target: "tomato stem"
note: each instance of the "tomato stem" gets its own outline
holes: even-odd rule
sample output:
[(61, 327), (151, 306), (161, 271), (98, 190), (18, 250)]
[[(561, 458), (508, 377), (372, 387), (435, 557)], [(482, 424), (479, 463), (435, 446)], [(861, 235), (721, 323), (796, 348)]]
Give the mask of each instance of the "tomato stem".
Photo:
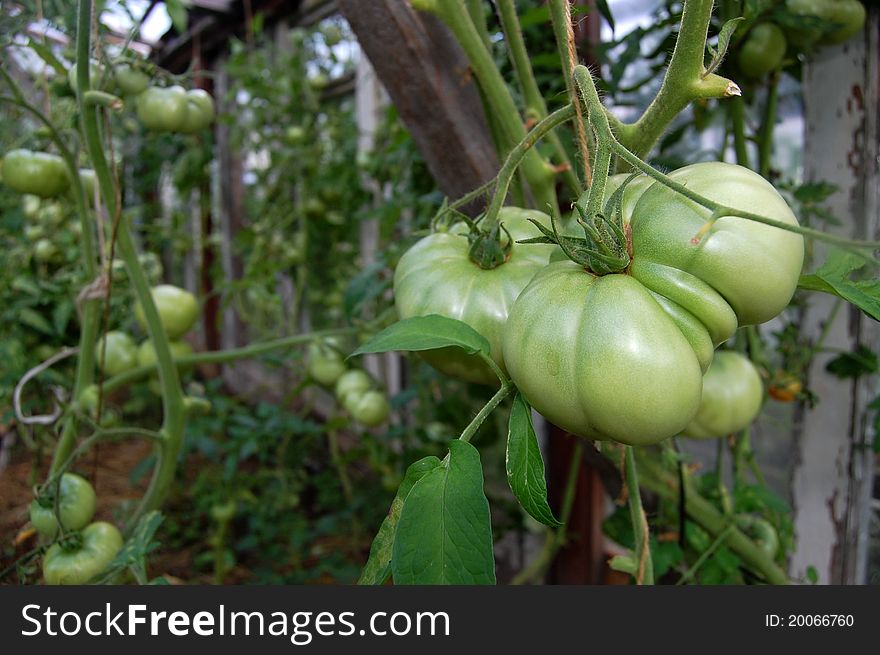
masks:
[(525, 156), (538, 141), (559, 125), (573, 118), (575, 114), (574, 105), (568, 104), (537, 123), (519, 144), (511, 150), (498, 174), (493, 195), (483, 220), (483, 228), (489, 233), (498, 223), (498, 216), (508, 192), (509, 187), (517, 168)]
[[(431, 9), (449, 28), (467, 56), (487, 104), (486, 114), (497, 121), (501, 134), (503, 150), (500, 155), (505, 156), (509, 148), (526, 138), (526, 130), (522, 119), (503, 77), (473, 22), (463, 0), (437, 0), (429, 4)], [(537, 152), (529, 152), (523, 159), (523, 171), (538, 208), (557, 206), (554, 178), (549, 165)]]
[[(514, 0), (496, 0), (496, 7), (510, 57), (526, 107), (526, 114), (540, 120), (548, 116), (548, 109), (536, 80), (525, 45), (521, 28), (517, 14)], [(563, 180), (576, 197), (580, 192), (581, 183), (572, 167), (567, 153), (555, 131), (546, 136), (562, 168), (557, 169), (563, 174)], [(564, 72), (568, 62), (567, 55), (562, 59)], [(561, 5), (568, 6), (567, 0), (561, 0)], [(589, 161), (586, 157), (587, 167), (589, 167)], [(570, 15), (568, 22), (570, 26)]]
[(485, 420), (504, 399), (508, 395), (515, 389), (514, 385), (508, 380), (503, 383), (501, 387), (483, 407), (462, 433), (459, 438), (464, 441), (469, 442), (474, 435)]
[(623, 449), (625, 476), (625, 481), (628, 493), (628, 501), (634, 538), (636, 560), (638, 564), (637, 572), (635, 576), (636, 585), (654, 585), (653, 566), (650, 549), (649, 530), (646, 516), (642, 504), (639, 483), (638, 474), (633, 447), (626, 444)]

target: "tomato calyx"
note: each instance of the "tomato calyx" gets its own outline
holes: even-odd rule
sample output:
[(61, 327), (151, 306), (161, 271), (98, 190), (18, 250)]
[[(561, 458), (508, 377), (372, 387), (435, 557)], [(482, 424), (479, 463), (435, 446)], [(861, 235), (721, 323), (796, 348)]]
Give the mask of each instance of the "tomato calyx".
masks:
[(79, 530), (66, 533), (58, 542), (62, 550), (69, 553), (76, 552), (83, 548), (84, 542), (82, 534)]
[[(481, 268), (485, 270), (494, 269), (508, 261), (511, 253), (513, 240), (509, 232), (503, 224), (499, 223), (487, 232), (473, 227), (468, 235), (469, 249), (468, 254), (471, 260)], [(502, 229), (506, 237), (506, 241), (502, 244), (501, 233)]]

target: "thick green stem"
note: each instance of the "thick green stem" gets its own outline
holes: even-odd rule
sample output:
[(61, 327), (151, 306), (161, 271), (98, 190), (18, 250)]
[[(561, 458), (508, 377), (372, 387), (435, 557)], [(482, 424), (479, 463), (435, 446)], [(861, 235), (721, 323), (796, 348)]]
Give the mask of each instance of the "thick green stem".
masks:
[[(497, 117), (507, 149), (526, 138), (526, 130), (513, 99), (498, 68), (471, 20), (463, 0), (438, 0), (433, 6), (437, 14), (450, 29), (467, 55), (476, 78), (484, 92), (489, 106), (489, 111)], [(523, 170), (538, 208), (543, 210), (548, 206), (557, 209), (553, 169), (533, 150), (522, 161)]]
[(625, 481), (628, 493), (628, 502), (634, 537), (635, 551), (637, 565), (636, 584), (650, 585), (654, 584), (653, 565), (650, 551), (648, 527), (646, 516), (642, 506), (636, 462), (632, 446), (624, 446), (623, 456), (625, 460)]
[(745, 127), (746, 123), (745, 116), (745, 100), (741, 97), (735, 97), (730, 100), (729, 110), (734, 140), (734, 148), (737, 164), (750, 168), (749, 154), (747, 144)]
[[(99, 121), (98, 106), (84, 102), (89, 86), (91, 43), (91, 22), (92, 0), (79, 0), (78, 9), (76, 50), (77, 56), (77, 95), (85, 144), (97, 178), (102, 198), (112, 223), (116, 228), (120, 254), (125, 264), (135, 295), (143, 310), (147, 325), (147, 330), (156, 352), (163, 403), (164, 418), (162, 429), (166, 441), (158, 448), (158, 461), (149, 486), (136, 512), (131, 518), (131, 525), (135, 525), (143, 514), (158, 507), (167, 493), (173, 479), (178, 454), (183, 441), (185, 417), (181, 384), (171, 353), (168, 340), (152, 297), (148, 281), (140, 264), (132, 236), (126, 221), (120, 218), (118, 189), (105, 156)], [(93, 344), (86, 347), (93, 349)]]
[(634, 124), (618, 124), (617, 135), (621, 143), (638, 156), (644, 158), (673, 119), (693, 101), (698, 99), (731, 97), (740, 95), (740, 89), (734, 82), (713, 73), (707, 74), (704, 65), (705, 47), (714, 0), (685, 0), (680, 27), (673, 53), (663, 81), (657, 95), (640, 118)]
[(534, 145), (544, 136), (556, 127), (574, 116), (574, 106), (566, 105), (538, 123), (509, 154), (501, 168), (497, 177), (494, 192), (484, 218), (484, 227), (488, 233), (498, 224), (498, 215), (508, 191), (512, 179), (519, 165), (530, 152)]
[(615, 153), (634, 168), (643, 172), (668, 187), (698, 204), (711, 210), (716, 217), (732, 216), (750, 220), (819, 240), (848, 249), (873, 249), (880, 248), (880, 241), (874, 241), (851, 239), (827, 233), (814, 229), (787, 223), (749, 212), (726, 206), (711, 200), (691, 190), (686, 186), (676, 182), (644, 162), (618, 142), (614, 141), (612, 146)]
[[(97, 272), (97, 260), (94, 240), (92, 216), (89, 211), (85, 190), (79, 175), (76, 158), (64, 142), (51, 120), (26, 100), (14, 80), (4, 69), (3, 75), (16, 97), (0, 97), (0, 102), (16, 105), (29, 112), (45, 125), (68, 169), (70, 176), (76, 210), (82, 230), (79, 242), (81, 250), (83, 271), (86, 279), (90, 282), (95, 279)], [(81, 326), (78, 355), (72, 394), (75, 400), (93, 381), (95, 360), (94, 347), (98, 335), (100, 306), (100, 298), (86, 298), (82, 303)], [(50, 475), (58, 470), (74, 448), (76, 439), (76, 419), (71, 416), (64, 423), (60, 437), (55, 449), (50, 469)]]
[[(789, 580), (786, 574), (764, 550), (731, 524), (729, 520), (694, 489), (689, 477), (685, 477), (686, 511), (689, 516), (715, 537), (727, 532), (726, 545), (739, 556), (748, 567), (772, 584), (788, 584)], [(639, 457), (639, 463), (642, 485), (670, 502), (675, 502), (680, 492), (677, 480), (645, 457)]]
[(509, 381), (505, 381), (501, 387), (478, 413), (477, 415), (465, 429), (459, 437), (461, 440), (469, 442), (474, 435), (485, 420), (503, 400), (515, 388)]
[[(518, 18), (514, 0), (496, 0), (497, 10), (510, 57), (526, 107), (526, 116), (537, 121), (548, 116), (548, 109), (534, 75)], [(557, 134), (553, 132), (547, 137), (562, 167), (563, 180), (576, 197), (581, 189), (581, 183), (569, 160), (568, 155)]]
[[(328, 336), (353, 334), (358, 328), (340, 328), (295, 335), (261, 343), (254, 343), (244, 347), (234, 349), (196, 353), (180, 357), (172, 360), (178, 370), (186, 369), (198, 364), (219, 363), (227, 363), (241, 359), (251, 358), (271, 352), (303, 344)], [(143, 379), (156, 372), (158, 366), (154, 363), (149, 365), (137, 367), (108, 379), (103, 384), (104, 393), (109, 393)]]
[(759, 166), (758, 171), (763, 177), (767, 178), (770, 172), (773, 146), (773, 136), (776, 119), (779, 93), (778, 87), (779, 75), (778, 71), (771, 75), (768, 86), (764, 114), (760, 131), (758, 136)]

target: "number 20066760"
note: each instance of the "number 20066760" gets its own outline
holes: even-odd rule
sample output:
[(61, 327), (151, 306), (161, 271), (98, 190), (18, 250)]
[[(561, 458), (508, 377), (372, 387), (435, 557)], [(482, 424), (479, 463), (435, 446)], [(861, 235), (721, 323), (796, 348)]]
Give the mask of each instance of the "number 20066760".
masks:
[(852, 627), (854, 624), (854, 617), (850, 614), (791, 614), (787, 615), (769, 614), (765, 614), (765, 627)]

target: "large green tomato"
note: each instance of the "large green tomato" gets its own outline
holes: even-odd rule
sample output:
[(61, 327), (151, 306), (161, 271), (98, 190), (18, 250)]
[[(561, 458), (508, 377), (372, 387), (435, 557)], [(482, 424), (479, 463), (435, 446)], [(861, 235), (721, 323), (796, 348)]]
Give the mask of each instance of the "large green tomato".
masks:
[[(632, 209), (630, 220), (633, 257), (629, 273), (652, 291), (692, 344), (705, 370), (711, 360), (712, 348), (727, 340), (739, 326), (763, 323), (777, 316), (788, 304), (796, 288), (803, 262), (803, 237), (798, 234), (737, 217), (720, 217), (696, 245), (692, 239), (706, 224), (712, 213), (656, 181), (642, 192)], [(669, 177), (705, 197), (731, 207), (795, 225), (798, 221), (781, 195), (761, 176), (744, 167), (720, 162), (709, 162), (687, 166), (672, 172)]]
[[(85, 478), (73, 473), (64, 473), (61, 477), (57, 502), (58, 508), (58, 515), (65, 531), (78, 530), (86, 526), (93, 517), (96, 506), (96, 497), (93, 487)], [(49, 540), (54, 539), (58, 530), (58, 521), (55, 514), (56, 499), (53, 494), (48, 494), (32, 501), (29, 510), (31, 523), (41, 536)]]
[(67, 167), (63, 159), (57, 155), (41, 152), (35, 152), (24, 149), (17, 149), (9, 152), (4, 156), (2, 164), (2, 174), (3, 182), (11, 189), (20, 193), (28, 193), (45, 198), (57, 196), (67, 190), (70, 185), (70, 179)]
[(137, 366), (137, 346), (130, 335), (121, 331), (110, 331), (96, 343), (95, 359), (99, 366), (103, 364), (102, 371), (109, 376), (117, 375)]
[(516, 385), (534, 407), (551, 422), (572, 433), (592, 439), (610, 439), (634, 445), (654, 444), (680, 432), (691, 420), (699, 407), (702, 379), (701, 366), (689, 342), (646, 287), (628, 275), (595, 276), (572, 262), (555, 262), (540, 271), (514, 302), (503, 335), (503, 358)]
[(214, 102), (212, 97), (205, 91), (201, 89), (194, 89), (186, 92), (186, 99), (187, 105), (186, 118), (183, 124), (179, 129), (180, 132), (189, 134), (198, 132), (210, 125), (213, 120), (215, 115)]
[(187, 118), (188, 105), (186, 91), (179, 85), (166, 88), (158, 87), (150, 87), (138, 95), (136, 102), (137, 114), (144, 126), (151, 130), (161, 132), (177, 132), (185, 125)]
[(701, 402), (696, 416), (683, 432), (685, 436), (700, 438), (722, 437), (743, 429), (752, 423), (760, 411), (764, 396), (763, 386), (758, 371), (747, 357), (732, 351), (718, 351), (703, 378), (703, 389)]
[(52, 585), (73, 585), (84, 584), (105, 570), (117, 555), (124, 543), (121, 533), (114, 525), (104, 522), (94, 522), (81, 531), (82, 544), (68, 551), (59, 543), (52, 545), (46, 553), (43, 563), (43, 574), (46, 583)]
[(376, 390), (369, 390), (360, 395), (350, 392), (345, 398), (345, 407), (356, 421), (368, 427), (375, 427), (387, 421), (390, 411), (390, 406), (384, 393)]
[[(199, 311), (198, 303), (193, 293), (172, 285), (164, 284), (152, 288), (151, 293), (162, 323), (169, 338), (173, 340), (179, 338), (191, 329), (197, 319)], [(135, 306), (135, 315), (140, 325), (146, 329), (146, 320), (141, 306), (139, 302)]]
[[(435, 233), (420, 240), (402, 256), (395, 271), (394, 280), (395, 302), (400, 319), (436, 314), (465, 322), (489, 340), (492, 358), (504, 369), (501, 342), (501, 334), (510, 306), (536, 273), (547, 264), (555, 246), (513, 243), (508, 261), (493, 269), (482, 269), (470, 259), (466, 226), (458, 223), (447, 232)], [(466, 354), (457, 347), (419, 353), (433, 366), (445, 374), (472, 382), (486, 384), (498, 384), (497, 376), (479, 357)], [(501, 210), (500, 219), (514, 241), (539, 236), (538, 229), (527, 220), (531, 217), (549, 226), (549, 216), (537, 211), (506, 207)]]
[(745, 76), (751, 79), (759, 79), (779, 68), (784, 58), (787, 47), (785, 36), (782, 30), (774, 23), (764, 22), (754, 27), (740, 46), (737, 56), (739, 68)]
[[(718, 218), (696, 244), (693, 239), (706, 225), (710, 212), (657, 182), (629, 186), (623, 197), (623, 218), (631, 235), (632, 263), (625, 273), (597, 278), (571, 262), (557, 262), (539, 272), (514, 303), (503, 331), (503, 357), (512, 379), (536, 409), (554, 423), (578, 435), (596, 439), (607, 438), (634, 445), (655, 443), (682, 432), (696, 415), (702, 391), (702, 374), (711, 364), (715, 347), (729, 338), (738, 326), (768, 321), (784, 309), (795, 289), (803, 261), (803, 240), (800, 235), (729, 215)], [(763, 178), (743, 167), (720, 163), (690, 165), (669, 176), (698, 193), (720, 203), (794, 225), (797, 221), (781, 196)]]

